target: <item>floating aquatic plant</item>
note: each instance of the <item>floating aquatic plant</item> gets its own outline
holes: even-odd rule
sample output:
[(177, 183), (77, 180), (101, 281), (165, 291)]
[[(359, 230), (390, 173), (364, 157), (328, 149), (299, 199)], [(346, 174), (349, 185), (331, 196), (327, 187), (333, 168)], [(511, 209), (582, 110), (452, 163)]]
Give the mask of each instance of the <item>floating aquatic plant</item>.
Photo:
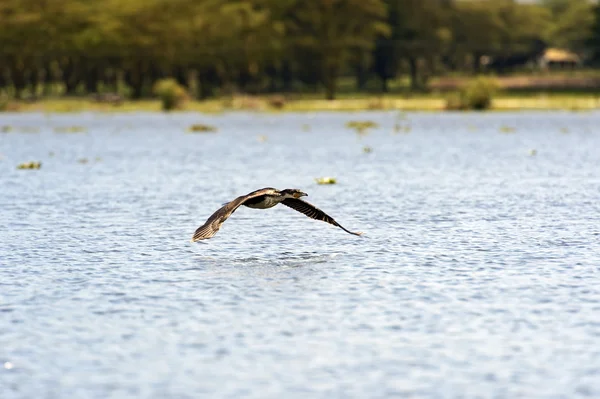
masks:
[(17, 169), (40, 169), (41, 167), (41, 162), (31, 161), (29, 162), (22, 163), (17, 166)]
[(67, 126), (65, 127), (57, 127), (54, 129), (55, 133), (69, 133), (73, 134), (78, 133), (84, 133), (86, 132), (86, 128), (82, 126)]
[(4, 133), (8, 133), (12, 131), (13, 130), (12, 126), (6, 125), (5, 125), (0, 128), (0, 132)]
[(500, 127), (500, 132), (505, 134), (509, 134), (514, 133), (516, 132), (516, 128), (504, 125)]
[(537, 155), (537, 151), (536, 149), (532, 149), (529, 151), (529, 155), (532, 156), (533, 156)]
[(364, 146), (363, 148), (363, 152), (366, 153), (371, 153), (373, 151), (372, 147), (368, 146)]
[(18, 132), (23, 133), (39, 133), (39, 128), (35, 127), (22, 126), (24, 127), (18, 127)]
[(394, 126), (394, 133), (403, 133), (407, 134), (410, 133), (411, 129), (411, 126), (409, 125), (402, 125), (398, 123), (397, 122)]
[(193, 133), (203, 133), (216, 132), (217, 128), (214, 126), (203, 124), (193, 124), (188, 128), (188, 132)]
[(259, 135), (257, 138), (259, 142), (266, 142), (268, 139), (269, 138), (265, 135)]
[(336, 178), (332, 177), (321, 177), (319, 178), (315, 178), (316, 183), (322, 185), (327, 185), (336, 184), (337, 182)]
[(366, 134), (367, 129), (377, 128), (378, 124), (372, 121), (350, 121), (346, 123), (346, 127), (355, 130), (357, 134), (362, 135)]

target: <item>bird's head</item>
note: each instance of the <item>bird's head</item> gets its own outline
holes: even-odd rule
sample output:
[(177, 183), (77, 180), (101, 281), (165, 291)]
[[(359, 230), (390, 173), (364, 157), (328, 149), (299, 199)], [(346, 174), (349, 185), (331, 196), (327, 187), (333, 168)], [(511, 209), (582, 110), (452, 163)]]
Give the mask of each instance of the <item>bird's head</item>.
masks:
[(280, 194), (286, 198), (299, 198), (303, 196), (307, 196), (307, 194), (297, 189), (283, 189), (285, 190), (281, 190)]

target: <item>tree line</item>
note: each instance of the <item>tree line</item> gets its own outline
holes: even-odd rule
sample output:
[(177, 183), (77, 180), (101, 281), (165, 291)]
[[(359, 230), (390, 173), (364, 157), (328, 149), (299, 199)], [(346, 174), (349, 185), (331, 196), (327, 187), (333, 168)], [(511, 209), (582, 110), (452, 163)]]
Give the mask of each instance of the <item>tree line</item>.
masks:
[(33, 95), (126, 92), (132, 98), (148, 97), (154, 82), (165, 77), (173, 77), (199, 99), (230, 92), (264, 93), (324, 90), (326, 98), (335, 98), (340, 76), (354, 76), (357, 90), (363, 90), (370, 79), (378, 79), (380, 91), (388, 91), (388, 81), (407, 75), (412, 91), (426, 88), (428, 78), (435, 74), (456, 72), (477, 74), (483, 70), (482, 59), (496, 60), (496, 72), (503, 72), (507, 64), (500, 61), (539, 52), (549, 45), (573, 50), (591, 62), (600, 58), (600, 6), (594, 0), (541, 0), (535, 3), (510, 0), (83, 0), (1, 0), (0, 8), (0, 90), (18, 98), (26, 93)]

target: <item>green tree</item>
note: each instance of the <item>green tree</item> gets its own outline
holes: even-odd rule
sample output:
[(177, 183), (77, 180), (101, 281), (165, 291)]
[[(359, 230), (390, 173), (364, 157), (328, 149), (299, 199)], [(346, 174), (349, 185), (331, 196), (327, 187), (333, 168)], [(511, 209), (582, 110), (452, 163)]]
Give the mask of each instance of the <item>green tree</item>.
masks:
[(527, 3), (522, 3), (512, 0), (482, 0), (480, 1), (461, 1), (456, 4), (456, 11), (453, 24), (456, 40), (454, 44), (456, 54), (461, 55), (471, 62), (472, 70), (476, 73), (480, 71), (482, 56), (486, 55), (495, 60), (507, 60), (511, 58), (518, 58), (525, 59), (540, 50), (543, 44), (547, 39), (547, 33), (552, 20), (548, 9), (537, 4)]
[(586, 41), (586, 45), (589, 49), (591, 54), (591, 58), (593, 62), (597, 64), (600, 63), (600, 3), (594, 7), (593, 11), (594, 21), (591, 27), (590, 32), (590, 36)]
[(550, 10), (552, 17), (552, 23), (549, 27), (548, 34), (548, 40), (550, 45), (558, 47), (567, 48), (574, 51), (580, 52), (585, 50), (587, 42), (590, 36), (594, 22), (594, 11), (595, 5), (593, 1), (587, 0), (542, 0), (542, 5)]
[(36, 74), (39, 64), (47, 54), (46, 49), (52, 48), (55, 37), (55, 30), (53, 24), (49, 23), (48, 14), (52, 10), (56, 11), (56, 0), (43, 3), (33, 0), (6, 0), (0, 3), (0, 43), (0, 56), (3, 60), (4, 68), (14, 88), (16, 98), (20, 98), (32, 75)]
[(334, 99), (337, 91), (337, 79), (351, 56), (358, 51), (371, 50), (374, 46), (376, 35), (388, 35), (389, 29), (385, 21), (386, 12), (384, 4), (381, 0), (296, 0), (291, 6), (286, 20), (290, 36), (290, 43), (296, 50), (296, 54), (304, 57), (302, 64), (312, 63), (316, 68), (316, 72), (325, 87), (327, 99)]
[(453, 22), (454, 42), (452, 43), (454, 60), (459, 66), (463, 67), (470, 63), (473, 72), (477, 74), (481, 71), (481, 62), (484, 55), (496, 54), (502, 49), (501, 37), (501, 33), (504, 26), (497, 9), (491, 1), (462, 1), (457, 3), (455, 12), (453, 15)]
[(391, 34), (389, 40), (379, 40), (379, 47), (383, 52), (383, 62), (387, 59), (390, 65), (382, 65), (378, 67), (384, 90), (386, 89), (385, 79), (393, 70), (400, 60), (404, 60), (408, 63), (411, 86), (411, 90), (419, 90), (424, 88), (426, 81), (425, 67), (433, 68), (446, 51), (452, 37), (450, 21), (452, 2), (447, 0), (387, 0), (388, 12), (388, 21), (391, 28)]

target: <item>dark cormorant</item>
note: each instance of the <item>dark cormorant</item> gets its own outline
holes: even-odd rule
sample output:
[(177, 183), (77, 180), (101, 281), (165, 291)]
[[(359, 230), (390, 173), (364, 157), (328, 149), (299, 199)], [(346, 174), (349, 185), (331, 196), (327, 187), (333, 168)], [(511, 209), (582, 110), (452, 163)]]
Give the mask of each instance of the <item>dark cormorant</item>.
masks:
[(226, 204), (210, 216), (205, 223), (196, 230), (191, 241), (194, 242), (211, 238), (217, 233), (223, 223), (230, 217), (232, 213), (242, 205), (252, 208), (261, 209), (271, 208), (280, 203), (300, 212), (313, 219), (324, 221), (338, 227), (351, 234), (356, 235), (361, 235), (362, 233), (349, 231), (338, 223), (331, 217), (321, 210), (309, 203), (300, 199), (303, 196), (307, 196), (307, 194), (297, 189), (285, 189), (280, 191), (273, 188), (265, 188), (251, 192), (247, 195), (241, 196)]

